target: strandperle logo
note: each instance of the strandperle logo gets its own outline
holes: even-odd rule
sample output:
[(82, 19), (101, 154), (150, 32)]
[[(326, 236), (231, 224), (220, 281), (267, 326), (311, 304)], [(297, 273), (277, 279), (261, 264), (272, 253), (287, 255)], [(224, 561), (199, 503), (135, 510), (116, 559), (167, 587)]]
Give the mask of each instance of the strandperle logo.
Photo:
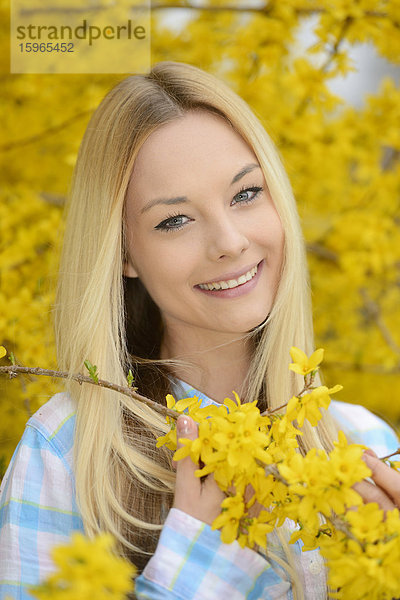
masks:
[(130, 39), (143, 40), (146, 36), (146, 31), (144, 27), (140, 25), (136, 25), (130, 20), (126, 21), (126, 25), (106, 25), (102, 27), (88, 24), (85, 18), (80, 25), (73, 27), (66, 25), (37, 25), (33, 24), (25, 25), (19, 25), (16, 29), (17, 33), (15, 37), (19, 40), (71, 40), (75, 39), (80, 40), (89, 40), (89, 47), (96, 40), (103, 39), (101, 40)]
[(143, 73), (149, 72), (151, 64), (151, 0), (118, 0), (118, 2), (107, 0), (97, 0), (85, 7), (80, 3), (63, 0), (46, 0), (45, 6), (40, 6), (41, 2), (35, 2), (31, 5), (32, 0), (10, 0), (10, 69), (12, 73)]

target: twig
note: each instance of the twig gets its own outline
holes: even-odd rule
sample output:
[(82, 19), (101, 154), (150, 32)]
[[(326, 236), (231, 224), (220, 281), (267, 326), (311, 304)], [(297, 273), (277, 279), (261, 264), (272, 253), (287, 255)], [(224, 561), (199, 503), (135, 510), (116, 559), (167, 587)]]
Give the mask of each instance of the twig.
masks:
[(395, 341), (392, 336), (389, 330), (384, 322), (382, 318), (380, 306), (368, 296), (368, 294), (365, 288), (360, 288), (360, 294), (363, 299), (365, 304), (365, 308), (367, 312), (367, 316), (371, 318), (375, 322), (383, 337), (386, 342), (393, 352), (400, 355), (400, 348)]
[[(267, 15), (273, 10), (269, 5), (263, 7), (257, 6), (239, 6), (231, 5), (221, 6), (184, 4), (177, 2), (168, 2), (159, 4), (151, 3), (151, 11), (170, 9), (181, 9), (199, 11), (218, 12), (229, 11), (243, 13), (252, 12)], [(24, 16), (47, 13), (69, 13), (69, 14), (103, 10), (108, 7), (102, 5), (96, 5), (85, 8), (57, 7), (52, 6), (22, 9), (20, 14)], [(300, 16), (309, 16), (326, 13), (328, 9), (322, 8), (303, 8), (299, 7), (294, 9), (294, 13)], [(365, 10), (364, 17), (383, 18), (387, 18), (388, 14), (384, 12), (369, 10)], [(133, 5), (129, 8), (132, 10), (145, 11), (149, 10), (149, 6), (145, 4), (141, 5)]]
[[(301, 397), (306, 391), (316, 389), (312, 385), (314, 381), (315, 377), (315, 374), (308, 379), (303, 388), (297, 395), (298, 399), (301, 400)], [(261, 416), (267, 416), (275, 413), (287, 407), (288, 403), (286, 403), (272, 409), (266, 409), (262, 414), (261, 412)]]
[(38, 133), (16, 141), (7, 143), (0, 146), (0, 152), (6, 152), (10, 150), (31, 144), (41, 140), (49, 135), (56, 133), (62, 130), (66, 127), (85, 116), (93, 112), (90, 110), (86, 110), (73, 116), (57, 125), (48, 128)]
[(400, 365), (394, 367), (388, 368), (382, 367), (381, 365), (363, 364), (356, 362), (353, 363), (349, 362), (333, 361), (325, 360), (324, 363), (324, 369), (341, 369), (347, 371), (352, 370), (360, 372), (379, 374), (387, 375), (388, 374), (396, 374), (400, 373)]
[(382, 169), (383, 171), (387, 171), (391, 169), (394, 165), (399, 158), (400, 160), (400, 151), (394, 148), (388, 147), (386, 147), (384, 156), (382, 160)]
[[(39, 14), (78, 14), (83, 13), (86, 15), (91, 12), (100, 12), (105, 10), (109, 10), (109, 7), (102, 5), (97, 5), (93, 6), (86, 6), (82, 8), (75, 7), (75, 8), (70, 7), (66, 6), (65, 7), (59, 6), (52, 6), (31, 8), (21, 9), (18, 14), (23, 17), (31, 16)], [(137, 7), (140, 11), (140, 8), (144, 9), (144, 7)]]
[(0, 374), (9, 372), (10, 378), (16, 377), (18, 373), (22, 373), (59, 378), (71, 379), (76, 381), (80, 384), (87, 383), (98, 386), (118, 392), (126, 396), (133, 398), (146, 405), (160, 414), (164, 416), (168, 416), (174, 419), (178, 418), (179, 414), (175, 411), (163, 406), (148, 398), (139, 394), (131, 388), (114, 384), (104, 380), (99, 379), (97, 384), (91, 377), (80, 374), (71, 374), (67, 372), (38, 368), (27, 367), (16, 365), (0, 367)]
[(264, 467), (265, 476), (266, 475), (273, 475), (274, 478), (280, 481), (289, 488), (289, 484), (288, 482), (280, 473), (276, 464), (272, 464)]
[(306, 246), (307, 251), (323, 259), (338, 265), (339, 261), (337, 253), (336, 253), (325, 247), (321, 244), (317, 242), (312, 243), (307, 243)]
[[(333, 61), (335, 56), (337, 55), (339, 49), (345, 38), (345, 35), (353, 20), (350, 16), (343, 21), (341, 30), (326, 60), (318, 70), (322, 73), (326, 73), (327, 70)], [(311, 99), (309, 94), (303, 98), (295, 111), (295, 116), (300, 116), (310, 103)]]
[(392, 457), (393, 456), (400, 454), (400, 448), (397, 448), (397, 450), (388, 455), (383, 457), (379, 457), (379, 460), (384, 461), (382, 460), (386, 460)]
[(351, 531), (348, 525), (340, 518), (333, 515), (329, 517), (323, 515), (333, 526), (336, 530), (340, 531), (346, 535), (350, 539), (358, 543), (360, 547), (364, 550), (365, 546)]
[(325, 73), (333, 61), (334, 58), (338, 52), (340, 46), (343, 42), (347, 31), (354, 21), (353, 17), (348, 17), (343, 21), (341, 30), (336, 41), (331, 50), (327, 59), (321, 68), (321, 71)]
[(267, 416), (286, 408), (288, 403), (285, 403), (273, 409), (266, 409), (262, 414), (261, 412), (261, 416)]

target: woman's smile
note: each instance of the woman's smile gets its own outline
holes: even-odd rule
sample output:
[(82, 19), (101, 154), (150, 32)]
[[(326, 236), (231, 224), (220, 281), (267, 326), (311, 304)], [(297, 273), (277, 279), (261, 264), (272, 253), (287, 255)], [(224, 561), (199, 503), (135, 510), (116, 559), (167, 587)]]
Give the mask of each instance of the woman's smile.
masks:
[(229, 274), (214, 281), (196, 285), (195, 288), (202, 292), (215, 297), (224, 298), (234, 298), (250, 292), (257, 284), (262, 268), (264, 260), (263, 260), (251, 268), (242, 269), (239, 274)]

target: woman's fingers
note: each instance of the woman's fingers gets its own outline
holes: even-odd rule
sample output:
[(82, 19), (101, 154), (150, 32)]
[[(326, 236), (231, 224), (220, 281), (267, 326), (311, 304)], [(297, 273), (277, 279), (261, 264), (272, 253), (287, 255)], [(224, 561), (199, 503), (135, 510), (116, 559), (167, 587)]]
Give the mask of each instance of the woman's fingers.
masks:
[(400, 473), (391, 468), (370, 452), (364, 452), (363, 459), (372, 472), (372, 478), (378, 487), (386, 494), (393, 505), (400, 507)]
[(353, 488), (362, 496), (364, 503), (376, 502), (380, 507), (382, 509), (386, 511), (394, 509), (396, 507), (391, 498), (379, 487), (368, 481), (365, 480), (354, 484)]
[[(175, 463), (176, 471), (176, 480), (174, 506), (188, 512), (185, 508), (189, 504), (196, 500), (199, 494), (201, 484), (199, 478), (195, 477), (195, 472), (198, 467), (191, 459), (189, 455)], [(177, 449), (183, 446), (178, 440), (181, 438), (195, 439), (198, 434), (196, 423), (189, 417), (183, 415), (178, 417), (177, 424)]]
[(354, 485), (354, 489), (361, 495), (365, 503), (372, 502), (376, 502), (384, 510), (392, 510), (397, 507), (400, 507), (400, 473), (392, 469), (387, 465), (383, 463), (371, 449), (368, 449), (364, 452), (363, 459), (372, 472), (371, 477), (374, 483), (365, 480)]
[[(196, 477), (195, 471), (200, 467), (193, 462), (189, 456), (188, 456), (176, 462), (176, 481), (175, 494), (173, 506), (202, 521), (211, 525), (220, 512), (220, 506), (222, 501), (225, 497), (224, 493), (218, 487), (212, 475), (207, 476), (202, 484), (200, 477)], [(182, 415), (177, 419), (177, 428), (178, 448), (182, 446), (179, 443), (179, 438), (195, 439), (198, 434), (197, 424), (189, 417)]]

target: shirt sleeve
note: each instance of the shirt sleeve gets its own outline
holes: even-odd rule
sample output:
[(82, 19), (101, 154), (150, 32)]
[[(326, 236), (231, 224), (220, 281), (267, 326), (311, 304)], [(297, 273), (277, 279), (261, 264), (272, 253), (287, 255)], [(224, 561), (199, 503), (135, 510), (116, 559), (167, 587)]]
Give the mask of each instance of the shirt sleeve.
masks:
[(266, 600), (272, 598), (290, 598), (290, 583), (279, 576), (271, 566), (262, 556), (248, 548), (241, 548), (237, 541), (230, 544), (221, 543), (219, 531), (213, 531), (210, 526), (173, 507), (169, 513), (162, 531), (156, 551), (146, 566), (143, 572), (136, 580), (136, 596), (138, 600), (217, 600), (228, 598), (232, 600)]
[(28, 586), (36, 584), (46, 578), (55, 568), (50, 556), (52, 547), (57, 544), (67, 543), (73, 530), (83, 531), (83, 524), (75, 505), (74, 483), (70, 468), (57, 445), (57, 437), (47, 436), (28, 423), (9, 465), (0, 488), (0, 600), (4, 600), (8, 596), (16, 600), (33, 600), (28, 593)]
[(375, 451), (378, 456), (385, 456), (395, 451), (399, 446), (399, 439), (392, 427), (382, 419), (361, 405), (352, 404), (339, 401), (332, 401), (329, 410), (339, 426), (343, 431), (351, 442), (363, 444)]

